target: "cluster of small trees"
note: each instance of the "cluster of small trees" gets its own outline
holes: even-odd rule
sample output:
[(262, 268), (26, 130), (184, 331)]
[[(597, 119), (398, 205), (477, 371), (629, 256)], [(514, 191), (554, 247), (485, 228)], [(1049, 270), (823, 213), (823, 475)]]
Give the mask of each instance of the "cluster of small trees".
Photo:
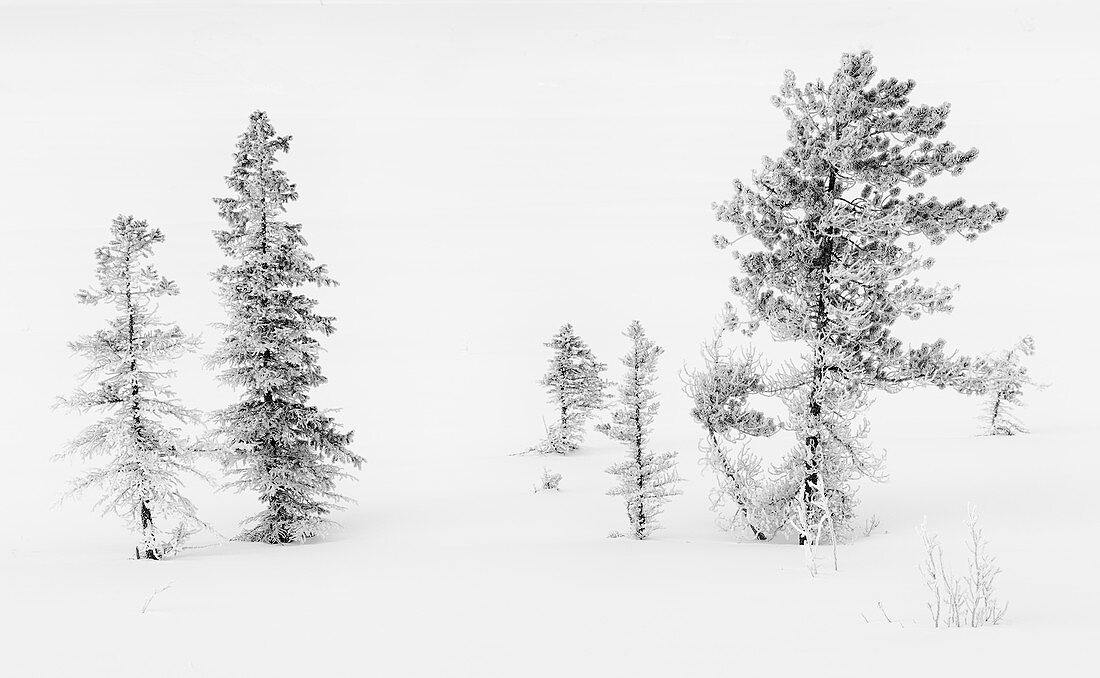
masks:
[(329, 513), (347, 500), (335, 491), (335, 481), (347, 475), (340, 465), (361, 466), (362, 458), (349, 450), (352, 434), (341, 430), (332, 417), (309, 402), (309, 390), (325, 381), (319, 366), (317, 334), (332, 334), (335, 319), (315, 313), (315, 300), (297, 291), (303, 284), (335, 285), (323, 266), (314, 264), (301, 234), (302, 226), (282, 219), (287, 203), (297, 198), (296, 188), (276, 165), (277, 155), (289, 151), (290, 136), (277, 136), (265, 112), (256, 111), (238, 142), (232, 171), (226, 180), (235, 195), (215, 200), (227, 227), (214, 233), (219, 246), (232, 262), (213, 272), (228, 319), (217, 325), (225, 335), (208, 363), (222, 370), (218, 378), (243, 392), (239, 401), (212, 414), (213, 430), (199, 441), (186, 439), (179, 426), (200, 423), (200, 413), (180, 405), (166, 382), (175, 373), (162, 365), (198, 348), (198, 339), (157, 317), (154, 299), (179, 294), (179, 288), (150, 263), (154, 245), (164, 242), (162, 231), (128, 215), (114, 219), (109, 244), (97, 250), (96, 286), (77, 293), (82, 304), (110, 303), (117, 312), (106, 328), (71, 343), (72, 349), (89, 360), (84, 381), (97, 380), (94, 389), (81, 388), (62, 402), (78, 412), (101, 411), (107, 415), (81, 432), (60, 456), (106, 459), (104, 464), (76, 479), (72, 493), (96, 487), (103, 491), (98, 503), (105, 513), (116, 513), (141, 532), (140, 558), (159, 559), (173, 553), (188, 534), (204, 526), (191, 502), (181, 494), (184, 475), (207, 477), (195, 466), (200, 456), (218, 456), (231, 478), (228, 487), (257, 494), (265, 509), (245, 521), (241, 539), (275, 544), (303, 540), (326, 529)]
[[(735, 237), (714, 236), (719, 249), (750, 238), (756, 246), (733, 251), (742, 271), (730, 283), (741, 308), (728, 303), (714, 338), (703, 346), (704, 366), (684, 376), (685, 390), (693, 402), (692, 415), (704, 430), (699, 449), (718, 479), (716, 509), (733, 508), (725, 519), (763, 541), (785, 531), (811, 549), (824, 540), (835, 542), (849, 531), (854, 516), (856, 479), (884, 480), (883, 459), (870, 447), (865, 413), (872, 394), (930, 384), (988, 398), (983, 430), (992, 435), (1010, 435), (1026, 430), (1012, 414), (1026, 386), (1034, 385), (1021, 361), (1035, 350), (1030, 336), (1006, 352), (972, 357), (949, 353), (943, 339), (912, 348), (893, 334), (895, 322), (951, 310), (955, 287), (922, 284), (915, 274), (935, 264), (916, 243), (941, 244), (952, 236), (973, 240), (1006, 218), (1007, 210), (994, 202), (972, 206), (961, 198), (943, 202), (918, 190), (933, 176), (961, 174), (979, 153), (938, 139), (951, 107), (910, 104), (914, 80), (878, 79), (870, 52), (844, 56), (832, 80), (798, 84), (790, 71), (773, 103), (788, 118), (788, 147), (776, 158), (765, 158), (750, 182), (735, 181), (733, 198), (714, 206), (718, 221), (734, 225)], [(643, 448), (656, 407), (651, 368), (659, 353), (635, 322), (627, 332), (634, 345), (624, 360), (628, 372), (620, 390), (622, 406), (600, 429), (628, 446), (629, 458), (611, 469), (622, 481), (611, 493), (624, 495), (635, 536), (645, 538), (659, 505), (675, 492), (673, 456), (648, 454)], [(561, 420), (535, 452), (567, 452), (577, 448), (581, 423), (603, 400), (602, 367), (567, 325), (549, 346), (558, 351), (543, 382), (561, 406)], [(777, 342), (793, 342), (805, 347), (801, 358), (773, 369), (748, 347), (730, 351), (723, 343), (736, 332), (750, 338), (764, 326)], [(782, 430), (792, 432), (795, 445), (769, 473), (749, 448), (751, 438), (773, 436)], [(979, 593), (970, 615), (994, 623), (1002, 612)], [(771, 418), (752, 405), (755, 398), (779, 398), (787, 414)], [(976, 587), (984, 588), (988, 570), (980, 571)]]
[[(626, 459), (608, 468), (607, 472), (617, 477), (618, 485), (609, 490), (609, 494), (623, 497), (633, 537), (644, 539), (660, 526), (655, 520), (670, 497), (679, 494), (675, 452), (656, 453), (649, 449), (649, 438), (659, 405), (656, 392), (651, 387), (656, 378), (657, 360), (664, 350), (648, 339), (639, 321), (632, 321), (624, 334), (630, 341), (630, 347), (621, 360), (626, 369), (623, 381), (618, 385), (619, 405), (611, 414), (611, 421), (599, 424), (595, 429), (623, 444), (627, 450)], [(597, 411), (604, 409), (609, 398), (607, 390), (613, 384), (600, 377), (607, 365), (598, 361), (570, 324), (565, 324), (546, 346), (555, 350), (547, 372), (540, 382), (546, 389), (560, 417), (547, 431), (547, 438), (531, 448), (527, 452), (564, 454), (576, 450), (583, 440), (584, 426)]]

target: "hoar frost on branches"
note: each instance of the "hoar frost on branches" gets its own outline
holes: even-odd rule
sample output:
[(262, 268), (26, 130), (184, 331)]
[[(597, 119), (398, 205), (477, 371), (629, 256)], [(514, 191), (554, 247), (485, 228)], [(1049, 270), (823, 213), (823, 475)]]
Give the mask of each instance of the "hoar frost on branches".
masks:
[(562, 478), (562, 474), (554, 472), (547, 468), (543, 468), (539, 484), (535, 486), (535, 493), (548, 490), (559, 491)]
[(556, 351), (549, 363), (549, 369), (539, 382), (545, 388), (557, 410), (557, 421), (548, 427), (546, 439), (527, 451), (540, 453), (568, 453), (577, 449), (583, 439), (585, 425), (594, 412), (604, 406), (608, 384), (599, 375), (607, 366), (597, 360), (582, 339), (578, 338), (571, 324), (565, 324), (546, 346)]
[(944, 564), (942, 548), (936, 535), (929, 535), (925, 522), (917, 529), (924, 546), (924, 558), (919, 568), (931, 598), (927, 606), (936, 628), (969, 626), (976, 627), (1000, 624), (1008, 607), (997, 599), (995, 591), (995, 579), (1001, 571), (988, 551), (976, 509), (969, 505), (966, 524), (968, 528), (968, 566), (966, 576), (960, 578), (953, 575)]
[(725, 322), (732, 318), (732, 308), (727, 304), (725, 320), (713, 339), (705, 344), (702, 351), (705, 367), (688, 374), (684, 379), (684, 390), (693, 400), (692, 416), (704, 427), (705, 434), (699, 444), (701, 459), (717, 475), (718, 485), (711, 497), (713, 509), (720, 514), (731, 504), (733, 513), (720, 518), (726, 527), (743, 526), (758, 540), (767, 540), (786, 524), (791, 492), (783, 493), (779, 483), (767, 483), (760, 458), (748, 451), (748, 436), (767, 437), (777, 432), (779, 426), (775, 420), (748, 406), (749, 396), (764, 392), (763, 365), (755, 353), (744, 349), (735, 354), (724, 347), (723, 340)]
[[(867, 444), (867, 422), (858, 423), (874, 390), (890, 392), (922, 384), (965, 389), (973, 380), (975, 360), (947, 354), (942, 339), (912, 349), (891, 333), (898, 318), (950, 311), (954, 288), (923, 284), (914, 274), (933, 265), (933, 259), (920, 255), (919, 239), (938, 245), (954, 234), (971, 241), (1005, 218), (1007, 211), (996, 204), (969, 205), (961, 198), (943, 202), (918, 190), (931, 176), (960, 174), (977, 157), (977, 149), (961, 151), (949, 141), (937, 141), (951, 107), (909, 104), (914, 81), (890, 78), (876, 81), (870, 52), (844, 56), (832, 79), (797, 85), (793, 73), (787, 72), (780, 94), (772, 99), (788, 119), (788, 146), (777, 159), (766, 158), (749, 185), (736, 180), (733, 198), (715, 206), (717, 219), (734, 225), (738, 238), (715, 237), (720, 249), (750, 236), (760, 247), (739, 256), (742, 274), (731, 278), (731, 290), (747, 310), (747, 321), (729, 320), (751, 335), (762, 323), (777, 341), (798, 342), (807, 348), (801, 359), (770, 374), (743, 375), (737, 365), (707, 368), (732, 371), (736, 383), (727, 387), (746, 396), (761, 394), (781, 397), (789, 413), (782, 427), (795, 433), (796, 443), (765, 485), (754, 460), (734, 457), (727, 450), (713, 453), (719, 475), (745, 479), (730, 486), (749, 517), (765, 515), (769, 528), (781, 525), (797, 533), (802, 544), (848, 530), (855, 502), (853, 480), (882, 477), (881, 460)], [(730, 431), (759, 436), (754, 416), (746, 429), (731, 425)], [(744, 406), (739, 395), (731, 406)], [(751, 360), (741, 366), (753, 372)], [(736, 409), (728, 418), (739, 420)]]
[(1028, 373), (1028, 368), (1022, 364), (1022, 358), (1033, 355), (1035, 351), (1035, 342), (1031, 336), (1025, 336), (1010, 349), (986, 358), (986, 374), (982, 387), (988, 400), (982, 421), (985, 433), (989, 435), (1012, 435), (1028, 432), (1015, 414), (1015, 409), (1024, 404), (1022, 397), (1025, 387), (1030, 386), (1040, 388), (1044, 387), (1032, 380)]
[[(182, 493), (184, 475), (206, 478), (194, 465), (200, 449), (165, 421), (181, 424), (199, 423), (196, 411), (182, 407), (164, 381), (176, 373), (159, 365), (197, 349), (198, 339), (160, 320), (156, 314), (156, 299), (178, 294), (178, 287), (148, 262), (155, 245), (164, 241), (162, 231), (130, 216), (119, 216), (113, 221), (109, 244), (96, 250), (97, 284), (76, 294), (81, 303), (93, 305), (106, 302), (118, 311), (107, 327), (69, 344), (72, 349), (89, 360), (84, 380), (100, 377), (95, 389), (80, 388), (60, 403), (77, 412), (104, 411), (107, 416), (83, 430), (58, 457), (108, 457), (106, 464), (74, 480), (71, 492), (75, 494), (96, 486), (104, 491), (96, 506), (122, 517), (142, 536), (142, 545), (137, 551), (139, 558), (159, 559), (175, 552), (186, 536), (205, 525), (197, 518), (194, 505)], [(163, 527), (166, 520), (180, 521), (172, 530)]]
[(631, 342), (631, 348), (621, 360), (627, 371), (619, 387), (620, 407), (613, 411), (611, 424), (602, 424), (596, 428), (627, 447), (627, 459), (608, 468), (607, 472), (619, 477), (619, 485), (610, 490), (609, 494), (623, 497), (633, 536), (639, 539), (645, 539), (660, 526), (656, 521), (664, 503), (681, 492), (675, 487), (680, 480), (675, 467), (676, 452), (655, 453), (647, 449), (652, 423), (659, 408), (656, 392), (650, 386), (655, 382), (657, 361), (664, 350), (646, 337), (644, 330), (638, 321), (633, 321), (624, 334)]
[(239, 402), (215, 413), (217, 436), (226, 450), (232, 488), (256, 492), (266, 508), (247, 520), (241, 539), (271, 543), (295, 542), (321, 533), (331, 522), (326, 516), (349, 499), (336, 492), (336, 480), (349, 476), (338, 464), (360, 467), (363, 459), (349, 450), (352, 432), (342, 432), (329, 413), (309, 404), (308, 391), (326, 381), (317, 362), (320, 348), (314, 334), (330, 335), (334, 330), (334, 318), (315, 313), (316, 300), (295, 291), (304, 284), (335, 285), (323, 265), (314, 265), (300, 226), (282, 219), (286, 203), (298, 198), (296, 188), (276, 166), (277, 154), (288, 152), (290, 136), (277, 136), (264, 111), (252, 113), (247, 131), (239, 137), (233, 170), (225, 180), (236, 196), (215, 200), (228, 227), (214, 233), (219, 247), (235, 262), (214, 272), (229, 319), (218, 325), (226, 336), (208, 362), (223, 369), (220, 380), (244, 391)]

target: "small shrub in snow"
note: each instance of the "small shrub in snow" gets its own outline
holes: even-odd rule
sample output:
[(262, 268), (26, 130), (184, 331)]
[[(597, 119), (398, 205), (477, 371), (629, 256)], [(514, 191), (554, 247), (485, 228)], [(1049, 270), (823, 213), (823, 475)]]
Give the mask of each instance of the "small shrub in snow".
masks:
[(1041, 388), (1028, 374), (1028, 368), (1021, 363), (1024, 357), (1033, 355), (1035, 351), (1035, 343), (1033, 337), (1025, 336), (1010, 349), (988, 358), (988, 374), (983, 388), (988, 402), (982, 419), (984, 431), (987, 435), (1012, 435), (1028, 432), (1015, 414), (1015, 409), (1024, 404), (1022, 397), (1025, 387), (1031, 386)]
[(659, 526), (655, 520), (663, 505), (671, 496), (682, 493), (675, 486), (680, 481), (675, 466), (676, 452), (656, 454), (646, 449), (651, 424), (659, 407), (655, 391), (649, 387), (656, 379), (656, 363), (663, 350), (647, 338), (639, 322), (634, 320), (625, 334), (632, 342), (631, 350), (621, 359), (627, 370), (624, 381), (619, 387), (621, 407), (613, 412), (611, 424), (601, 425), (598, 430), (623, 443), (628, 449), (627, 459), (608, 468), (607, 472), (616, 475), (621, 483), (608, 493), (623, 496), (633, 535), (639, 539), (645, 539)]
[(541, 476), (540, 483), (536, 488), (536, 492), (547, 490), (551, 490), (558, 491), (562, 476), (560, 473), (552, 472), (548, 469), (544, 468)]
[(546, 346), (554, 349), (555, 353), (549, 362), (549, 369), (540, 381), (558, 409), (558, 420), (547, 428), (546, 438), (527, 451), (538, 453), (566, 453), (576, 450), (583, 440), (584, 426), (593, 413), (604, 406), (608, 384), (599, 375), (607, 366), (597, 361), (588, 347), (575, 333), (571, 325), (566, 323)]
[(548, 454), (553, 453), (563, 454), (577, 449), (583, 438), (583, 432), (581, 428), (573, 426), (563, 426), (560, 422), (545, 427), (545, 437), (536, 444), (526, 450), (526, 453)]
[(978, 524), (978, 514), (972, 505), (968, 510), (967, 524), (969, 531), (967, 546), (969, 553), (967, 575), (961, 578), (951, 574), (944, 564), (942, 549), (935, 534), (929, 536), (924, 523), (918, 529), (924, 544), (925, 555), (920, 567), (924, 582), (931, 595), (931, 600), (927, 605), (935, 627), (977, 627), (997, 624), (1003, 619), (1007, 606), (998, 601), (995, 594), (994, 580), (1001, 570), (995, 563), (995, 559), (986, 552), (987, 543)]

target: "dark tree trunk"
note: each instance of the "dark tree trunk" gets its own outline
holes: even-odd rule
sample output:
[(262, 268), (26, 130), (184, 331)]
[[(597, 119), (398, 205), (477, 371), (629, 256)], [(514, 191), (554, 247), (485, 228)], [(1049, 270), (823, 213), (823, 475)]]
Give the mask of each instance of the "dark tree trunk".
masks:
[[(821, 245), (819, 262), (820, 280), (815, 311), (816, 338), (817, 344), (814, 349), (809, 401), (809, 422), (813, 432), (805, 438), (805, 444), (807, 449), (805, 465), (806, 473), (802, 492), (808, 523), (810, 512), (820, 480), (820, 432), (822, 410), (821, 395), (825, 371), (825, 354), (824, 350), (826, 314), (826, 295), (828, 290), (827, 271), (832, 255), (832, 241), (827, 236)], [(802, 532), (799, 536), (799, 544), (804, 546), (811, 536)]]
[[(142, 502), (140, 510), (140, 518), (143, 537), (149, 533), (153, 527), (153, 521), (152, 512), (147, 502)], [(154, 560), (159, 560), (159, 557), (154, 549), (147, 547), (144, 552), (144, 558)]]

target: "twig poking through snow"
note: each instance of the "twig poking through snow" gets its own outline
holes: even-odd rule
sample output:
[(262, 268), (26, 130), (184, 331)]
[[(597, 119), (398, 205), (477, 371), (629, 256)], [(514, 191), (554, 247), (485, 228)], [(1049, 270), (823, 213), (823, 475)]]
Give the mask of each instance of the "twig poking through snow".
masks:
[(147, 598), (141, 609), (141, 613), (144, 614), (155, 597), (160, 593), (170, 588), (174, 582), (171, 582), (161, 588), (154, 590), (152, 594)]

